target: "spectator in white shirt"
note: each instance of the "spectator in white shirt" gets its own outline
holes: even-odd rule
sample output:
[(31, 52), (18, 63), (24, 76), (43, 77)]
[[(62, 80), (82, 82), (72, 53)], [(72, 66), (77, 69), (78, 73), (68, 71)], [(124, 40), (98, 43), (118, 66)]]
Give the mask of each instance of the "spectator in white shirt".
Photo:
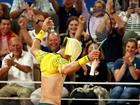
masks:
[[(25, 83), (28, 82), (32, 82), (32, 78), (33, 60), (31, 54), (22, 50), (22, 44), (19, 38), (17, 37), (13, 37), (10, 41), (10, 54), (6, 55), (3, 60), (2, 63), (2, 68), (0, 70), (0, 77), (8, 76), (8, 81), (12, 81), (5, 86), (1, 89), (0, 90), (0, 97), (9, 97), (13, 95), (16, 95), (21, 98), (26, 98), (30, 97), (30, 95), (34, 89), (34, 84), (30, 83)], [(20, 100), (20, 105), (32, 105), (32, 103), (28, 100)]]

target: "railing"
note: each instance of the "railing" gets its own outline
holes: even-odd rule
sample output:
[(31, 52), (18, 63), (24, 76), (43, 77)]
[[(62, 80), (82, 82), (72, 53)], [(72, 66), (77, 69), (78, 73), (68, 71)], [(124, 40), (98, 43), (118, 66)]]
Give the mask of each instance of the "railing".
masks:
[[(85, 84), (100, 85), (119, 85), (117, 84), (122, 85), (140, 85), (140, 83), (136, 83), (126, 82), (128, 83), (124, 82), (64, 82), (64, 84), (74, 85), (77, 84), (75, 85), (81, 84)], [(140, 101), (140, 99), (85, 99), (81, 98), (83, 99), (77, 98), (63, 98), (60, 100), (77, 100), (82, 101), (80, 100), (84, 101), (82, 100), (87, 101), (110, 101), (108, 100), (115, 101)], [(26, 98), (14, 97), (0, 97), (0, 99), (4, 99), (19, 100), (30, 100), (30, 98)], [(23, 81), (0, 81), (0, 83), (26, 83)], [(42, 83), (39, 81), (35, 81), (33, 82), (25, 82), (27, 83), (31, 83), (38, 84)]]

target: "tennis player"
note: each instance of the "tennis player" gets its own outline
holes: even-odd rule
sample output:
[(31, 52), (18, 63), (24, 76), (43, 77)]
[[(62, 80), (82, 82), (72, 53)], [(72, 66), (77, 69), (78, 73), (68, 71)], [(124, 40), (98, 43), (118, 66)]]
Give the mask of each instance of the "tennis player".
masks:
[[(61, 95), (64, 81), (67, 75), (73, 73), (77, 71), (84, 65), (88, 62), (92, 61), (99, 58), (100, 52), (98, 51), (93, 51), (87, 55), (75, 61), (82, 51), (80, 46), (81, 46), (80, 42), (76, 39), (72, 38), (68, 38), (66, 42), (66, 46), (65, 46), (58, 51), (58, 53), (53, 53), (45, 52), (40, 50), (40, 43), (46, 32), (52, 27), (53, 23), (50, 17), (48, 18), (46, 18), (43, 24), (42, 29), (36, 37), (35, 41), (34, 41), (32, 46), (31, 49), (32, 54), (35, 56), (36, 60), (40, 63), (41, 75), (42, 76), (41, 83), (41, 97), (39, 105), (61, 105)], [(70, 47), (71, 46), (73, 47)], [(77, 53), (74, 53), (75, 52)]]

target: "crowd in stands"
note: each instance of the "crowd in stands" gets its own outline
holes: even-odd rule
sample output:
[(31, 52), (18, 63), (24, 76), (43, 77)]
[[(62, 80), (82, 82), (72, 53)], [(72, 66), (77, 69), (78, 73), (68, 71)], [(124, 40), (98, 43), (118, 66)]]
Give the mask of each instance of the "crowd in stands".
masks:
[[(96, 0), (92, 7), (92, 11), (88, 11), (85, 0), (61, 0), (63, 1), (62, 5), (58, 4), (57, 0), (13, 0), (12, 6), (10, 10), (6, 4), (0, 2), (0, 80), (9, 81), (4, 85), (0, 83), (0, 97), (12, 97), (16, 96), (22, 98), (31, 98), (31, 100), (20, 100), (14, 105), (38, 105), (41, 94), (41, 89), (39, 84), (27, 83), (25, 82), (41, 81), (41, 76), (39, 64), (35, 59), (31, 53), (30, 49), (35, 39), (35, 36), (39, 33), (42, 28), (43, 22), (47, 17), (51, 17), (55, 26), (47, 32), (45, 36), (41, 42), (40, 49), (47, 52), (57, 53), (60, 48), (64, 45), (67, 38), (73, 38), (77, 37), (81, 44), (82, 48), (82, 53), (80, 54), (80, 58), (89, 53), (93, 50), (100, 50), (101, 54), (99, 58), (94, 62), (90, 62), (80, 68), (82, 69), (72, 75), (68, 75), (65, 81), (85, 82), (125, 82), (140, 83), (140, 0), (125, 0), (126, 2), (122, 4), (121, 0)], [(140, 90), (139, 85), (121, 85), (96, 85), (102, 87), (107, 91), (109, 96), (108, 99), (139, 99)], [(98, 94), (93, 92), (92, 91), (92, 95), (82, 94), (82, 90), (88, 88), (84, 88), (88, 85), (70, 85), (64, 84), (63, 89), (62, 97), (81, 98), (100, 98), (94, 95)], [(107, 101), (98, 105), (134, 105), (133, 102), (125, 101)], [(80, 104), (80, 101), (71, 102), (67, 101), (62, 101), (62, 105), (75, 105)], [(10, 103), (0, 98), (0, 105), (10, 105), (11, 100)], [(105, 37), (107, 38), (101, 46), (97, 41), (104, 38)], [(96, 84), (89, 84), (88, 87), (94, 91)], [(78, 95), (73, 92), (76, 88), (80, 88), (81, 92), (77, 91)], [(80, 17), (83, 16), (84, 20), (84, 24), (82, 25), (79, 23), (81, 22)], [(81, 37), (74, 36), (76, 35), (77, 30), (81, 32)], [(93, 104), (97, 105), (97, 101), (91, 101), (87, 105)], [(94, 64), (94, 72), (95, 73), (91, 74), (92, 69)], [(135, 105), (139, 105), (136, 100)], [(81, 101), (82, 104), (85, 101)], [(49, 60), (45, 62), (49, 62)]]

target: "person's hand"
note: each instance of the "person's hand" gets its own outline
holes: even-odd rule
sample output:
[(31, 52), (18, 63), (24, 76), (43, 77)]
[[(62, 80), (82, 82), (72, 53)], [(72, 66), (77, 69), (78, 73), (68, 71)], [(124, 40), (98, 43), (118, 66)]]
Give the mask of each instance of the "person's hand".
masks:
[(78, 17), (79, 24), (84, 24), (85, 23), (85, 19), (84, 16), (80, 15), (79, 19)]
[(89, 59), (92, 61), (96, 59), (99, 59), (100, 57), (100, 51), (98, 50), (92, 50), (88, 55)]
[(114, 12), (114, 8), (113, 5), (115, 5), (113, 1), (114, 0), (107, 0), (106, 6), (106, 10), (109, 14), (113, 14), (111, 13)]
[(54, 25), (53, 20), (52, 21), (51, 17), (47, 17), (49, 18), (46, 18), (44, 22), (43, 21), (42, 30), (47, 31)]
[(11, 58), (12, 59), (7, 59), (5, 63), (6, 63), (6, 64), (9, 68), (15, 64), (14, 60)]
[(131, 65), (134, 59), (128, 54), (125, 54), (125, 56), (123, 58), (124, 63), (127, 65)]
[(139, 7), (135, 9), (135, 11), (139, 16), (140, 14), (140, 8)]
[(134, 9), (133, 9), (130, 7), (128, 7), (127, 12), (127, 17), (130, 17), (133, 12), (134, 14)]

